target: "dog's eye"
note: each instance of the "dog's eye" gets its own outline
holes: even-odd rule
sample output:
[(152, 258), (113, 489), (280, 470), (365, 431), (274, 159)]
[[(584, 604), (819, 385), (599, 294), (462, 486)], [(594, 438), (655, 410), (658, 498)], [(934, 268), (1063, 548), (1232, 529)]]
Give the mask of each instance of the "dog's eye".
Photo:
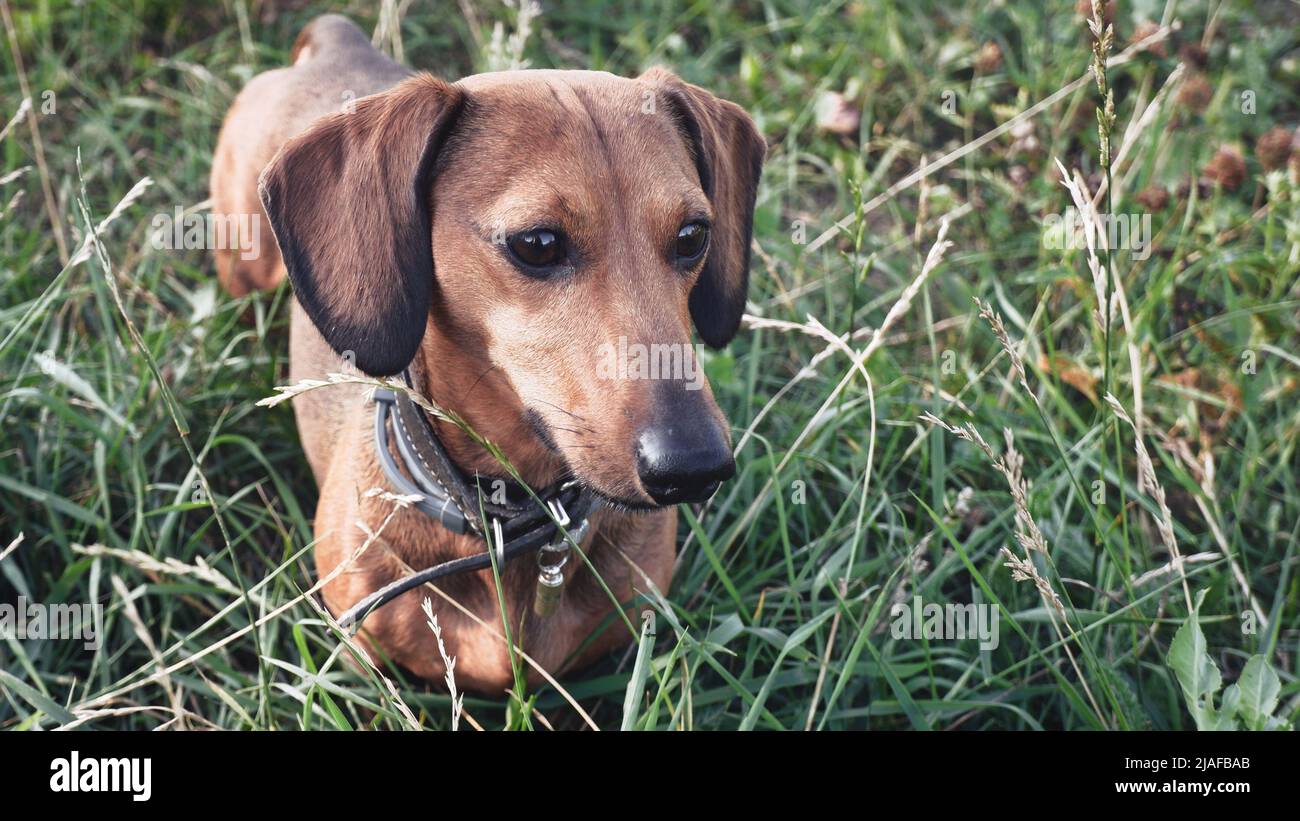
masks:
[(692, 262), (699, 258), (707, 245), (709, 236), (708, 226), (699, 222), (692, 222), (682, 227), (678, 233), (676, 243), (676, 253), (679, 260), (683, 262)]
[(507, 245), (516, 259), (528, 267), (543, 268), (555, 266), (565, 259), (565, 248), (562, 236), (556, 232), (544, 229), (536, 229), (522, 232), (507, 238)]

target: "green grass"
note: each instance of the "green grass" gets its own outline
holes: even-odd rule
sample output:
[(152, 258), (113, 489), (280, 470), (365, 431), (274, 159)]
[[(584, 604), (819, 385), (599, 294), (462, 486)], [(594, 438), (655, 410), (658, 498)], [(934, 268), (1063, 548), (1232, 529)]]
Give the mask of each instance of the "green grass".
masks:
[[(1108, 71), (1118, 118), (1115, 148), (1179, 63), (1177, 46), (1208, 38), (1209, 102), (1199, 111), (1165, 95), (1116, 172), (1115, 214), (1143, 211), (1134, 193), (1158, 183), (1172, 195), (1152, 217), (1155, 252), (1143, 262), (1115, 253), (1133, 327), (1114, 326), (1108, 356), (1085, 252), (1044, 248), (1042, 220), (1071, 204), (1052, 172), (1054, 157), (1098, 185), (1097, 89), (1090, 78), (1013, 132), (996, 137), (919, 182), (882, 197), (891, 186), (1084, 76), (1090, 59), (1088, 31), (1072, 2), (768, 2), (622, 3), (616, 12), (577, 2), (548, 2), (523, 52), (533, 67), (597, 68), (630, 75), (658, 62), (748, 108), (771, 144), (756, 216), (751, 315), (804, 325), (810, 316), (860, 350), (920, 270), (945, 214), (951, 248), (878, 348), (838, 394), (852, 360), (836, 351), (796, 378), (828, 342), (808, 332), (751, 327), (706, 366), (739, 442), (739, 473), (702, 512), (681, 511), (679, 568), (652, 635), (562, 685), (600, 728), (1188, 729), (1195, 725), (1166, 656), (1189, 607), (1177, 572), (1135, 585), (1132, 580), (1169, 562), (1152, 496), (1139, 492), (1133, 434), (1101, 400), (1105, 383), (1132, 415), (1135, 377), (1144, 391), (1145, 443), (1166, 494), (1180, 553), (1213, 555), (1185, 566), (1209, 654), (1228, 684), (1260, 653), (1281, 679), (1279, 719), (1300, 718), (1300, 457), (1300, 188), (1282, 172), (1266, 175), (1252, 149), (1269, 128), (1300, 124), (1300, 32), (1293, 3), (1121, 2), (1115, 51), (1124, 50), (1140, 17), (1180, 23), (1166, 57), (1144, 53)], [(206, 252), (153, 250), (148, 241), (152, 216), (204, 202), (216, 130), (233, 95), (254, 73), (283, 64), (296, 31), (315, 14), (336, 9), (373, 28), (371, 4), (214, 4), (198, 12), (158, 0), (11, 3), (44, 146), (57, 220), (72, 250), (143, 176), (154, 181), (103, 233), (101, 255), (62, 266), (27, 123), (17, 124), (0, 147), (0, 189), (0, 366), (0, 552), (21, 532), (25, 539), (0, 561), (0, 601), (103, 602), (107, 637), (98, 654), (76, 642), (0, 639), (0, 726), (291, 728), (408, 727), (398, 699), (425, 728), (450, 726), (446, 691), (390, 671), (397, 697), (372, 675), (356, 673), (316, 607), (295, 599), (316, 581), (310, 552), (315, 491), (288, 408), (255, 407), (287, 375), (287, 289), (234, 301), (219, 290)], [(469, 22), (456, 3), (414, 2), (400, 23), (406, 62), (453, 78), (492, 66), (491, 24), (514, 28), (515, 12), (490, 3)], [(1009, 487), (979, 449), (919, 420), (928, 411), (956, 426), (970, 421), (1000, 454), (1009, 427), (1030, 483), (1026, 505), (1049, 545), (1036, 567), (1064, 602), (1060, 630), (1032, 583), (1014, 581), (999, 549), (1019, 551)], [(993, 602), (1001, 614), (1000, 644), (894, 639), (889, 605), (920, 595), (927, 602)], [(561, 692), (541, 688), (526, 719), (502, 700), (467, 697), (465, 711), (482, 726), (586, 726)], [(838, 136), (818, 129), (816, 102), (823, 91), (843, 92), (861, 111), (860, 133)], [(1196, 180), (1221, 145), (1241, 146), (1247, 173), (1237, 189)], [(1024, 357), (1030, 396), (973, 300), (989, 301)], [(9, 48), (0, 49), (1, 125), (17, 110), (22, 94)], [(972, 67), (987, 42), (1001, 47), (1000, 66)], [(846, 227), (814, 251), (808, 243), (848, 215)], [(1243, 632), (1253, 599), (1265, 617)], [(146, 676), (205, 652), (162, 678)]]

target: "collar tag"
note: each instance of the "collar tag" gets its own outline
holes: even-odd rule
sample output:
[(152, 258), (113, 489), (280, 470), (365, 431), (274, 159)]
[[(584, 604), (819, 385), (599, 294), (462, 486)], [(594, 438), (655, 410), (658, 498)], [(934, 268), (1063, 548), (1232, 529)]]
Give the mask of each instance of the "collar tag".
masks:
[(554, 539), (539, 550), (537, 559), (539, 571), (534, 601), (534, 612), (538, 617), (545, 618), (551, 615), (557, 607), (562, 596), (565, 579), (563, 571), (569, 557), (571, 538), (574, 543), (579, 543), (585, 537), (590, 518), (585, 517), (566, 535), (565, 528), (573, 522), (563, 504), (555, 499), (547, 503), (558, 527)]

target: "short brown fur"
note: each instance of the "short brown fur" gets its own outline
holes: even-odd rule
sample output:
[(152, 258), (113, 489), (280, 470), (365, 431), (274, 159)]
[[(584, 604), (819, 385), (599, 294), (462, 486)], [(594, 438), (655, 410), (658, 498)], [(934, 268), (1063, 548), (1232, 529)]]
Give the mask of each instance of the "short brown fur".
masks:
[[(666, 594), (673, 570), (677, 518), (674, 509), (654, 506), (638, 477), (632, 440), (661, 409), (654, 382), (600, 379), (594, 366), (603, 342), (690, 343), (692, 323), (709, 345), (723, 345), (735, 332), (743, 309), (753, 204), (765, 145), (744, 111), (657, 68), (632, 81), (597, 72), (526, 71), (479, 75), (450, 84), (388, 61), (347, 19), (330, 15), (313, 21), (294, 44), (294, 66), (258, 75), (239, 96), (223, 124), (211, 177), (216, 214), (258, 214), (272, 225), (257, 259), (216, 252), (222, 286), (237, 295), (294, 279), (290, 377), (295, 381), (339, 371), (342, 351), (365, 372), (389, 375), (409, 363), (420, 391), (496, 443), (535, 488), (574, 476), (614, 503), (598, 511), (583, 546), (592, 566), (621, 602), (653, 585)], [(393, 506), (362, 494), (372, 487), (388, 488), (372, 444), (373, 409), (354, 385), (314, 391), (293, 400), (301, 439), (321, 492), (315, 521), (317, 572), (328, 575), (366, 541), (358, 521), (376, 530)], [(419, 604), (428, 595), (434, 603), (462, 687), (495, 692), (513, 683), (492, 576), (485, 571), (439, 581), (439, 588), (486, 624), (485, 628), (426, 588), (405, 594), (365, 619), (363, 632), (380, 654), (427, 678), (440, 678), (444, 668)], [(632, 637), (619, 619), (583, 648), (614, 607), (590, 569), (574, 557), (559, 610), (544, 620), (531, 613), (537, 566), (528, 558), (506, 565), (503, 582), (512, 630), (534, 662), (554, 674), (581, 666)], [(389, 522), (381, 539), (323, 591), (336, 614), (408, 570), (483, 551), (481, 539), (449, 533), (412, 508)], [(582, 270), (545, 282), (522, 275), (504, 256), (499, 232), (555, 223), (570, 237)], [(678, 225), (697, 214), (712, 222), (712, 239), (705, 259), (692, 270), (676, 270), (668, 256)], [(454, 426), (437, 424), (448, 451), (463, 471), (500, 475), (501, 467)], [(699, 424), (726, 425), (706, 385), (672, 406)]]

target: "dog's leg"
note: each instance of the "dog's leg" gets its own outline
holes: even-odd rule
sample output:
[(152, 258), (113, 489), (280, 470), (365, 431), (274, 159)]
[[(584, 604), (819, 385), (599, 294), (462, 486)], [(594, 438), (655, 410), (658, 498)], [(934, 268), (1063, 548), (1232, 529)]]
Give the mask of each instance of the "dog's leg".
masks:
[(232, 295), (241, 296), (253, 290), (271, 289), (279, 285), (287, 275), (270, 225), (257, 195), (257, 177), (271, 158), (279, 144), (264, 138), (265, 125), (256, 121), (265, 115), (259, 103), (268, 88), (283, 80), (284, 69), (266, 73), (254, 79), (236, 99), (222, 127), (210, 177), (213, 223), (226, 225), (222, 247), (214, 248), (218, 277), (223, 287)]

